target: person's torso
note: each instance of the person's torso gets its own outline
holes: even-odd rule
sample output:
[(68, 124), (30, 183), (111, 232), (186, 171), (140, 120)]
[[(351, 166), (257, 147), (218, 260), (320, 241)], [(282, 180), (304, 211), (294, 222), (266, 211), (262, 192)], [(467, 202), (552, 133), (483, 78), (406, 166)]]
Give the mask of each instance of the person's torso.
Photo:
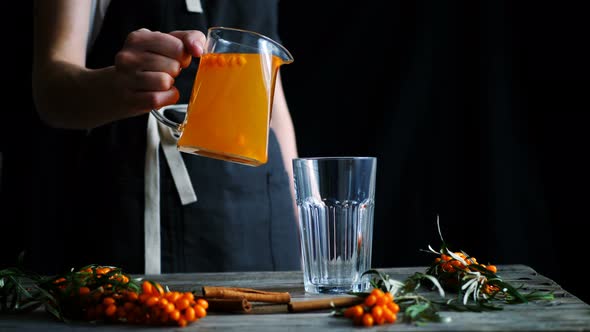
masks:
[[(299, 269), (297, 232), (287, 176), (276, 137), (272, 131), (269, 140), (269, 162), (263, 166), (252, 167), (186, 154), (182, 154), (198, 198), (197, 202), (182, 206), (168, 167), (160, 151), (161, 186), (162, 272)], [(86, 242), (90, 249), (85, 258), (107, 259), (132, 271), (139, 271), (143, 266), (144, 165), (145, 161), (147, 115), (118, 121), (92, 130), (85, 140), (84, 148), (80, 155), (78, 180), (74, 185), (74, 197), (78, 211), (75, 225), (89, 235)], [(97, 68), (113, 65), (115, 56), (130, 32), (142, 28), (164, 32), (193, 29), (205, 32), (209, 26), (227, 26), (252, 30), (276, 39), (276, 0), (261, 1), (211, 0), (202, 2), (203, 13), (189, 12), (185, 0), (162, 1), (112, 0), (106, 13), (101, 29), (88, 56), (88, 67)], [(199, 61), (195, 58), (189, 68), (183, 70), (175, 82), (181, 96), (179, 103), (187, 103)], [(102, 236), (109, 248), (95, 248)]]

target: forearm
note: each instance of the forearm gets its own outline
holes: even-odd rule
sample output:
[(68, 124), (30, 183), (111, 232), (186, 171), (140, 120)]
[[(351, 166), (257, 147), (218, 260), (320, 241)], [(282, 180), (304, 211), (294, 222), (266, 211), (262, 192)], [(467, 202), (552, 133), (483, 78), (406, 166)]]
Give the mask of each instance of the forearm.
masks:
[(291, 192), (295, 208), (295, 196), (293, 174), (292, 159), (298, 157), (296, 138), (294, 127), (288, 108), (280, 80), (279, 80), (276, 85), (272, 120), (271, 124), (281, 148), (283, 161), (288, 175)]
[(297, 209), (293, 174), (292, 159), (298, 157), (296, 143), (296, 139), (292, 122), (287, 108), (279, 108), (275, 107), (273, 119), (271, 126), (273, 128), (281, 149), (283, 162), (288, 176), (289, 186), (295, 213), (295, 217), (297, 217)]
[[(282, 152), (283, 162), (289, 176), (289, 180), (293, 183), (293, 176), (292, 159), (298, 157), (296, 139), (293, 125), (287, 109), (279, 111), (275, 110), (275, 117), (273, 117), (273, 122), (272, 127), (279, 142)], [(279, 121), (278, 117), (284, 118)]]
[(74, 129), (88, 129), (119, 120), (147, 113), (152, 109), (175, 103), (179, 99), (178, 91), (173, 84), (181, 69), (189, 66), (192, 59), (201, 55), (206, 36), (200, 31), (177, 31), (165, 33), (141, 29), (129, 33), (122, 47), (114, 57), (114, 66), (93, 70), (86, 67), (86, 53), (91, 0), (36, 0), (35, 5), (33, 70), (33, 91), (34, 100), (41, 118), (51, 126)]
[(35, 66), (33, 74), (33, 93), (37, 111), (42, 119), (51, 126), (55, 127), (73, 129), (89, 129), (117, 120), (124, 116), (125, 112), (116, 109), (124, 106), (124, 102), (118, 90), (114, 67), (109, 67), (97, 70), (86, 69), (77, 65), (61, 61), (55, 61), (47, 64)]
[(90, 70), (85, 67), (87, 41), (91, 4), (91, 0), (55, 0), (49, 1), (39, 0), (35, 2), (33, 74), (32, 78), (34, 103), (40, 116), (50, 126), (72, 129), (89, 129), (121, 118), (125, 113), (118, 116), (115, 107), (122, 107), (120, 94), (119, 83), (115, 78), (116, 74), (113, 66), (98, 70)]

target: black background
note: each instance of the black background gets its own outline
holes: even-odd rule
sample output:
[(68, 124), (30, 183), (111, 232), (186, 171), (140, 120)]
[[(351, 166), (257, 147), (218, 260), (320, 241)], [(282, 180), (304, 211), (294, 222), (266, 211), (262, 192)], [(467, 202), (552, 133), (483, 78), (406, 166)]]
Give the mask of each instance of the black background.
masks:
[[(373, 255), (373, 267), (424, 266), (434, 258), (420, 251), (429, 245), (440, 246), (435, 217), (439, 215), (444, 238), (453, 250), (463, 249), (481, 262), (526, 264), (561, 284), (566, 289), (590, 303), (590, 296), (582, 270), (587, 263), (588, 188), (590, 164), (588, 160), (589, 84), (588, 20), (580, 2), (486, 2), (396, 1), (355, 3), (312, 1), (280, 1), (281, 41), (295, 56), (295, 63), (282, 67), (283, 82), (296, 129), (300, 156), (345, 155), (371, 155), (379, 158)], [(36, 157), (36, 130), (42, 127), (31, 109), (30, 92), (30, 65), (32, 56), (31, 5), (26, 2), (14, 8), (14, 22), (2, 21), (5, 41), (2, 58), (5, 68), (0, 144), (3, 154), (0, 211), (0, 266), (11, 264), (35, 231), (28, 226), (32, 217), (44, 214), (35, 210), (35, 202), (38, 198), (37, 186), (58, 183), (38, 174), (43, 165)]]
[(436, 248), (441, 244), (435, 222), (438, 213), (444, 238), (452, 249), (462, 249), (484, 262), (527, 264), (589, 302), (590, 294), (579, 269), (586, 264), (584, 244), (589, 240), (584, 230), (588, 221), (590, 165), (588, 161), (590, 93), (587, 13), (579, 2), (484, 1), (390, 1), (349, 4), (331, 2), (281, 1), (281, 33), (283, 44), (294, 54), (295, 62), (282, 68), (283, 80), (296, 129), (300, 156), (345, 155), (370, 155), (379, 157), (378, 167), (373, 265), (377, 267), (427, 265), (433, 257), (422, 252), (429, 244)]

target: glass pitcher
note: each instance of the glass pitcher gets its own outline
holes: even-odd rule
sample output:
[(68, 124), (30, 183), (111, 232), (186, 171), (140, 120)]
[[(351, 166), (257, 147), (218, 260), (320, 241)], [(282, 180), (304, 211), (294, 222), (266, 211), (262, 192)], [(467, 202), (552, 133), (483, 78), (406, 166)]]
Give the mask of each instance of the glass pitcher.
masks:
[(258, 166), (267, 163), (267, 154), (269, 130), (276, 80), (279, 66), (293, 62), (293, 58), (287, 49), (275, 41), (256, 32), (226, 27), (213, 27), (208, 30), (207, 40), (193, 86), (184, 121), (179, 124), (163, 116), (163, 109), (152, 110), (152, 114), (161, 122), (174, 129), (179, 137), (177, 144), (179, 151), (252, 166)]

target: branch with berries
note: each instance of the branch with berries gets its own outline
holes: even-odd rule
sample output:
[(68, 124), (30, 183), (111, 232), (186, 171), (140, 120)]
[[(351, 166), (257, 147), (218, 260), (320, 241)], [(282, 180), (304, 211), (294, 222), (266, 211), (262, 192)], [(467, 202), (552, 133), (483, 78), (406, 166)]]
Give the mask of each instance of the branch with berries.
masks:
[[(502, 310), (502, 304), (516, 304), (539, 300), (550, 301), (554, 299), (554, 294), (534, 291), (529, 293), (524, 293), (517, 287), (503, 280), (498, 273), (498, 269), (495, 265), (479, 263), (476, 258), (463, 251), (452, 251), (446, 244), (443, 238), (437, 218), (437, 225), (442, 244), (440, 250), (434, 250), (430, 245), (426, 251), (437, 256), (423, 274), (418, 271), (402, 282), (391, 278), (386, 274), (376, 269), (366, 271), (363, 275), (371, 275), (371, 282), (373, 290), (377, 289), (386, 294), (399, 305), (399, 309), (403, 316), (403, 321), (409, 323), (442, 322), (448, 322), (451, 318), (440, 316), (441, 311), (469, 311), (478, 312), (492, 310)], [(423, 287), (428, 291), (434, 290), (438, 292), (439, 298), (435, 299), (423, 295), (420, 291)], [(360, 310), (346, 309), (342, 312), (356, 313), (360, 315)], [(370, 293), (356, 294), (367, 297)], [(359, 325), (370, 326), (366, 324), (361, 320)], [(447, 293), (456, 295), (447, 297)]]

